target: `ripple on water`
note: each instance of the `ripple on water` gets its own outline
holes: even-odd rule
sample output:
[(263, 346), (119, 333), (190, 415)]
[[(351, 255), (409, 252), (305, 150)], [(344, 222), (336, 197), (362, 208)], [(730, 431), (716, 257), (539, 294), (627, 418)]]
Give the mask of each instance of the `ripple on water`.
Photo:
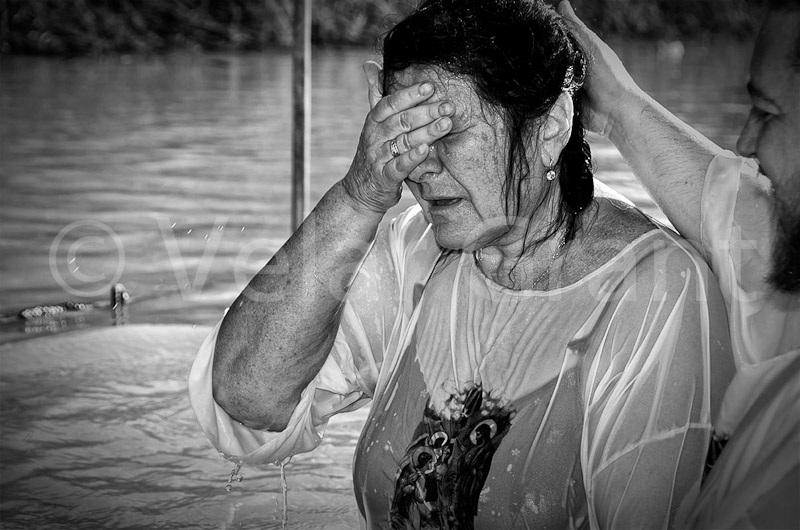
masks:
[[(234, 482), (230, 494), (224, 489), (232, 464), (221, 459), (202, 433), (188, 403), (185, 378), (193, 355), (209, 330), (185, 326), (126, 326), (26, 341), (0, 347), (4, 371), (0, 374), (3, 471), (0, 477), (0, 517), (5, 528), (170, 528), (281, 528), (283, 510), (280, 471), (276, 466), (242, 468), (243, 482)], [(297, 456), (287, 467), (290, 528), (353, 528), (357, 523), (350, 466), (364, 411), (335, 420), (328, 429), (328, 440), (314, 453)], [(49, 370), (46, 357), (59, 350)]]

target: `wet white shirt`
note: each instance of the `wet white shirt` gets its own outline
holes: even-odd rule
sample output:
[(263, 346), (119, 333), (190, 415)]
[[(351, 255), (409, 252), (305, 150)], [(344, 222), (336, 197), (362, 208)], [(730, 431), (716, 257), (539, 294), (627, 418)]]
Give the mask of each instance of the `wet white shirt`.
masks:
[(217, 449), (233, 460), (251, 463), (275, 462), (318, 446), (329, 416), (372, 402), (370, 414), (356, 450), (354, 480), (364, 527), (383, 528), (406, 524), (438, 524), (442, 517), (474, 517), (475, 528), (665, 528), (685, 518), (697, 499), (713, 414), (724, 389), (711, 387), (711, 372), (730, 355), (724, 306), (719, 290), (703, 259), (686, 242), (661, 229), (639, 236), (614, 258), (573, 285), (550, 291), (511, 291), (486, 279), (469, 253), (442, 254), (417, 206), (405, 212), (378, 236), (349, 293), (335, 345), (319, 375), (307, 386), (285, 432), (252, 431), (229, 417), (211, 398), (211, 372), (216, 329), (201, 348), (190, 375), (190, 396), (201, 425)]

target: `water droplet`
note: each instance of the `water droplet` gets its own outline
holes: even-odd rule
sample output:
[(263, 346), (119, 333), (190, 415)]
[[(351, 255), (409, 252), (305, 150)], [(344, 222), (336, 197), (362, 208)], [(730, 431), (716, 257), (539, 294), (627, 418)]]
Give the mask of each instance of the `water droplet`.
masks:
[(190, 234), (192, 234), (190, 233), (194, 230), (192, 229), (190, 229), (187, 231), (187, 235)]
[(175, 222), (174, 221), (171, 225), (171, 229), (172, 228), (174, 229), (177, 223)]
[(222, 231), (224, 228), (224, 226), (222, 225), (220, 225), (216, 228), (220, 231)]
[(236, 463), (233, 469), (230, 474), (225, 487), (226, 491), (230, 492), (232, 489), (232, 483), (234, 478), (236, 478), (237, 482), (241, 482), (241, 478), (242, 476), (239, 472), (241, 468), (242, 463)]
[(209, 238), (209, 234), (205, 234), (204, 237), (205, 240), (208, 240)]
[(241, 229), (242, 233), (244, 231), (246, 227), (244, 226), (242, 226)]

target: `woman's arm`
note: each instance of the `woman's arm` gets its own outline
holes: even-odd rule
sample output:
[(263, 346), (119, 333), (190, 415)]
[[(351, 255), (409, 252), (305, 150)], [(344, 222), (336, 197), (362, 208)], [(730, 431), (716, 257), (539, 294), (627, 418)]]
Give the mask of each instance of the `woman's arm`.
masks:
[(632, 168), (637, 177), (678, 231), (700, 249), (700, 227), (702, 194), (706, 172), (711, 161), (722, 149), (678, 118), (638, 87), (612, 49), (607, 45), (578, 18), (567, 0), (563, 0), (558, 7), (559, 12), (572, 24), (574, 33), (586, 52), (589, 60), (587, 80), (584, 85), (585, 125), (588, 130), (607, 136), (618, 149)]
[[(427, 157), (429, 144), (449, 132), (452, 105), (427, 102), (434, 90), (429, 84), (407, 87), (383, 98), (379, 98), (380, 70), (367, 69), (370, 88), (370, 110), (365, 123), (353, 163), (345, 177), (328, 191), (305, 221), (234, 302), (223, 321), (215, 349), (212, 383), (215, 401), (231, 416), (249, 427), (277, 431), (285, 427), (304, 389), (323, 365), (336, 335), (345, 296), (386, 211), (399, 200), (402, 181)], [(401, 154), (393, 158), (389, 142), (397, 137)]]

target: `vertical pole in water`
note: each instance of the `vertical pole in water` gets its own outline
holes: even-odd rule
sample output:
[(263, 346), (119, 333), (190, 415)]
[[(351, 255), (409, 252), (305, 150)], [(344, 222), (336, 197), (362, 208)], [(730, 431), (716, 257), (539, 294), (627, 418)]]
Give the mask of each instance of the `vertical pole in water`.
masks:
[(292, 233), (296, 230), (304, 219), (307, 206), (310, 201), (310, 163), (311, 71), (311, 0), (294, 0), (293, 47), (292, 59), (293, 71), (293, 126), (292, 149)]

